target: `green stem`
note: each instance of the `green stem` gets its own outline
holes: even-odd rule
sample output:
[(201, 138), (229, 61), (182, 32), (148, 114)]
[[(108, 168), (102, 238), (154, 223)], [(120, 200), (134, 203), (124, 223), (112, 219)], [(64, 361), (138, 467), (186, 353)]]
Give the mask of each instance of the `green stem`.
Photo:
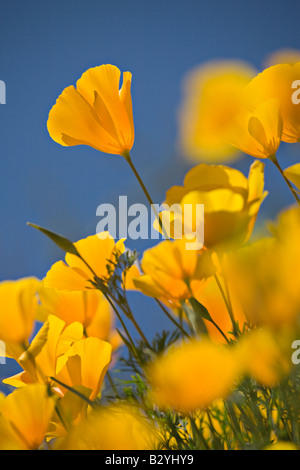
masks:
[(211, 322), (223, 337), (228, 344), (230, 344), (230, 342), (226, 335), (225, 334), (222, 330), (212, 318), (211, 317)]
[(125, 297), (125, 303), (119, 302), (117, 300), (113, 294), (109, 294), (113, 300), (121, 309), (125, 315), (126, 316), (127, 316), (134, 326), (142, 339), (149, 349), (152, 349), (148, 341), (140, 327), (136, 320), (130, 307), (127, 300), (126, 292), (123, 288), (124, 299)]
[(297, 202), (300, 207), (300, 199), (297, 194), (292, 185), (286, 176), (285, 176), (284, 172), (279, 164), (275, 154), (269, 157), (269, 158), (274, 164), (280, 173), (290, 190), (293, 196)]
[(232, 324), (234, 334), (237, 335), (236, 324), (234, 317), (232, 308), (231, 303), (227, 298), (221, 283), (216, 273), (214, 276), (214, 277), (220, 291), (226, 307)]
[(162, 220), (159, 216), (152, 199), (148, 191), (134, 165), (131, 159), (130, 155), (128, 151), (127, 151), (123, 153), (124, 158), (125, 158), (134, 174), (138, 181), (150, 205), (158, 221), (159, 225), (160, 228), (165, 238), (167, 239), (171, 238), (167, 235), (167, 233), (163, 225)]
[(127, 338), (129, 342), (131, 345), (133, 352), (136, 357), (138, 357), (138, 356), (134, 343), (128, 330), (122, 318), (114, 304), (107, 293), (103, 293), (104, 296), (109, 303), (113, 309), (119, 320), (127, 336)]
[(55, 378), (52, 376), (48, 377), (52, 380), (65, 388), (79, 397), (90, 405), (90, 406), (95, 407), (95, 404), (88, 398), (84, 395), (82, 394), (72, 387), (62, 382), (56, 378)]

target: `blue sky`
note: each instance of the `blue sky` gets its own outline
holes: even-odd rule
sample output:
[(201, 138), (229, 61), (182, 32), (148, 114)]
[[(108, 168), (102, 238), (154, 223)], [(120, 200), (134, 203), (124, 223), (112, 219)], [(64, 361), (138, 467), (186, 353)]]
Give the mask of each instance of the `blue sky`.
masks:
[[(83, 0), (54, 0), (48, 1), (0, 0), (0, 80), (5, 81), (7, 89), (7, 105), (0, 105), (0, 156), (1, 160), (0, 183), (1, 202), (0, 209), (0, 281), (32, 275), (42, 278), (53, 262), (61, 258), (63, 254), (41, 234), (26, 226), (26, 221), (32, 221), (64, 235), (75, 241), (95, 232), (97, 222), (96, 207), (103, 202), (116, 204), (119, 195), (127, 195), (131, 202), (147, 202), (125, 162), (121, 157), (105, 155), (86, 147), (63, 148), (51, 140), (46, 129), (47, 116), (57, 97), (65, 87), (75, 82), (87, 68), (105, 63), (115, 64), (122, 70), (130, 70), (133, 75), (132, 90), (136, 136), (132, 157), (157, 203), (162, 202), (166, 191), (171, 185), (181, 183), (186, 172), (192, 166), (177, 149), (177, 114), (182, 94), (182, 81), (186, 72), (209, 59), (244, 59), (261, 71), (266, 55), (280, 48), (300, 48), (299, 29), (300, 4), (298, 0), (208, 0)], [(261, 217), (273, 217), (280, 208), (292, 202), (289, 193), (271, 167), (266, 165), (266, 184), (270, 192), (274, 184), (278, 190), (265, 201)], [(150, 331), (160, 318), (154, 304), (134, 294), (133, 302), (140, 311), (145, 329)], [(299, 161), (299, 146), (283, 146), (282, 153), (288, 164)], [(252, 161), (251, 157), (244, 157), (237, 166), (246, 173)], [(150, 245), (145, 240), (129, 245), (142, 251)]]

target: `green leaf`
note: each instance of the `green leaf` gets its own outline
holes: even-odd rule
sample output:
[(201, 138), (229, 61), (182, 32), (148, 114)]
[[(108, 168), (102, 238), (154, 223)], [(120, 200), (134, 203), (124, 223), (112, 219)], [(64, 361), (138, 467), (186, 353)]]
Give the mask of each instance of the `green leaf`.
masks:
[(190, 303), (196, 315), (198, 315), (202, 318), (211, 322), (212, 322), (212, 319), (208, 311), (205, 306), (201, 304), (198, 300), (193, 297), (192, 296), (189, 300)]
[(75, 246), (70, 240), (47, 229), (39, 226), (35, 224), (28, 222), (27, 221), (27, 225), (34, 228), (38, 230), (47, 236), (60, 248), (64, 251), (71, 254), (81, 257), (78, 251)]

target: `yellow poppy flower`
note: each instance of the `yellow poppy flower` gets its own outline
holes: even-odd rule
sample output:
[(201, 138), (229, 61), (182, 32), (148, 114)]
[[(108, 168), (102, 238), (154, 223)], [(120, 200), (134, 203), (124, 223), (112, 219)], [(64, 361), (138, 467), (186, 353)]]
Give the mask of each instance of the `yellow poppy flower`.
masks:
[(232, 391), (241, 370), (241, 365), (235, 350), (226, 346), (217, 344), (203, 339), (171, 347), (165, 354), (157, 359), (149, 368), (148, 373), (149, 381), (152, 387), (152, 396), (154, 401), (161, 407), (174, 408), (186, 412), (192, 411), (201, 408), (205, 408), (218, 398), (224, 398)]
[[(228, 249), (245, 243), (249, 238), (252, 232), (259, 209), (262, 202), (267, 194), (264, 190), (264, 164), (259, 161), (255, 161), (250, 168), (248, 179), (238, 170), (221, 165), (213, 165), (201, 164), (191, 169), (185, 177), (183, 186), (174, 186), (167, 190), (165, 202), (172, 211), (172, 205), (180, 205), (184, 221), (185, 206), (195, 208), (197, 204), (204, 204), (204, 246), (209, 249), (220, 250)], [(196, 231), (201, 220), (197, 220), (194, 210), (191, 222), (192, 233)]]
[(157, 447), (157, 435), (154, 427), (145, 417), (140, 415), (136, 410), (127, 405), (112, 405), (97, 410), (89, 415), (87, 419), (78, 425), (73, 427), (66, 438), (59, 442), (57, 446), (58, 450), (155, 450)]
[[(75, 322), (67, 326), (64, 321), (53, 315), (49, 315), (47, 321), (38, 332), (27, 351), (22, 354), (17, 360), (24, 370), (24, 371), (13, 376), (3, 380), (3, 382), (15, 387), (20, 387), (30, 383), (40, 382), (43, 383), (53, 383), (50, 379), (51, 376), (55, 377), (57, 372), (57, 364), (58, 358), (66, 353), (73, 343), (83, 338), (83, 327), (79, 322)], [(58, 384), (54, 383), (55, 388)]]
[(111, 360), (111, 356), (112, 346), (108, 343), (97, 338), (83, 338), (83, 328), (81, 324), (77, 322), (67, 325), (61, 320), (55, 316), (49, 315), (47, 322), (38, 333), (31, 345), (27, 353), (25, 353), (17, 360), (25, 371), (3, 380), (4, 383), (17, 387), (21, 387), (27, 384), (38, 382), (50, 384), (53, 390), (60, 396), (64, 396), (67, 391), (66, 387), (51, 379), (51, 377), (58, 380), (64, 384), (72, 387), (81, 385), (90, 390), (90, 398), (94, 399), (99, 393), (107, 369)]
[(0, 446), (0, 450), (33, 450), (38, 449), (44, 439), (50, 421), (54, 411), (55, 402), (54, 398), (49, 396), (48, 391), (46, 386), (39, 384), (34, 384), (15, 391), (6, 397), (0, 404), (0, 427), (1, 431)]
[(108, 232), (103, 232), (77, 241), (74, 244), (83, 259), (88, 263), (89, 267), (77, 256), (69, 253), (66, 254), (65, 259), (66, 263), (59, 261), (54, 264), (48, 272), (44, 280), (44, 285), (48, 288), (54, 288), (62, 290), (89, 290), (92, 286), (91, 281), (93, 281), (96, 273), (98, 278), (107, 278), (108, 274), (107, 265), (113, 266), (108, 261), (115, 261), (115, 254), (124, 252), (124, 244), (122, 239), (116, 243)]
[(228, 144), (228, 135), (230, 131), (232, 118), (241, 111), (242, 103), (242, 93), (245, 86), (255, 76), (255, 71), (247, 64), (241, 61), (228, 61), (212, 61), (197, 68), (189, 73), (185, 81), (183, 103), (181, 107), (179, 120), (180, 134), (180, 143), (185, 155), (195, 161), (203, 160), (215, 163), (237, 159), (239, 152)]
[(85, 332), (87, 336), (95, 337), (112, 343), (114, 351), (121, 343), (121, 340), (118, 341), (119, 336), (113, 328), (114, 320), (114, 314), (108, 302), (99, 290), (71, 291), (60, 291), (55, 289), (45, 288), (42, 284), (38, 290), (40, 304), (37, 309), (37, 318), (41, 321), (45, 321), (49, 315), (54, 315), (58, 317), (68, 325), (74, 322), (78, 322), (82, 324)]
[(282, 136), (283, 124), (280, 112), (280, 103), (278, 99), (270, 99), (259, 104), (252, 112), (246, 111), (242, 112), (235, 117), (232, 124), (232, 133), (229, 142), (244, 152), (256, 158), (272, 158), (276, 153), (280, 145)]
[[(300, 62), (293, 64), (283, 64), (275, 65), (266, 69), (255, 77), (245, 88), (245, 96), (248, 108), (252, 111), (266, 101), (275, 99), (279, 100), (280, 106), (280, 113), (282, 118), (283, 124), (282, 140), (291, 143), (299, 141), (300, 137), (300, 108), (298, 101), (299, 96), (297, 82), (300, 76)], [(277, 119), (277, 116), (274, 116), (274, 127)], [(295, 101), (292, 97), (295, 96)]]
[(34, 324), (36, 306), (37, 306), (36, 290), (39, 282), (36, 278), (31, 277), (29, 278), (25, 278), (15, 281), (5, 281), (0, 284), (0, 340), (14, 345), (19, 344), (26, 344), (32, 332)]
[(139, 289), (146, 295), (158, 298), (176, 307), (180, 300), (184, 300), (189, 298), (193, 295), (193, 291), (199, 288), (207, 278), (214, 274), (216, 269), (212, 259), (212, 254), (206, 251), (201, 252), (201, 254), (194, 250), (186, 250), (186, 241), (184, 238), (173, 241), (167, 240), (162, 242), (150, 249), (146, 250), (141, 261), (141, 267), (144, 274), (139, 277), (133, 279), (134, 286)]
[(76, 83), (76, 88), (72, 86), (67, 87), (58, 98), (50, 112), (47, 124), (49, 133), (53, 140), (64, 146), (87, 145), (106, 153), (120, 155), (127, 152), (132, 148), (134, 141), (134, 130), (131, 95), (131, 80), (132, 76), (130, 72), (123, 72), (123, 84), (119, 91), (120, 71), (116, 66), (108, 64), (88, 69)]

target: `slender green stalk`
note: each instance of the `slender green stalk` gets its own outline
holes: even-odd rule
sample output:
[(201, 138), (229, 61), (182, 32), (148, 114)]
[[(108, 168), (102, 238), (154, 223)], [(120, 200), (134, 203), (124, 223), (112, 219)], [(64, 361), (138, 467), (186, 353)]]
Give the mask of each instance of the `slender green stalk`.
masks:
[(230, 344), (230, 342), (226, 335), (225, 334), (222, 330), (212, 318), (211, 317), (211, 322), (219, 332), (228, 344)]
[(281, 167), (277, 160), (276, 155), (273, 155), (268, 158), (274, 163), (274, 164), (280, 173), (283, 178), (285, 182), (289, 188), (292, 194), (299, 206), (300, 206), (300, 199), (297, 193), (294, 189), (291, 183), (285, 175), (284, 172)]
[(237, 334), (236, 325), (231, 304), (228, 300), (224, 290), (220, 281), (217, 274), (215, 274), (214, 277), (220, 291), (226, 307), (232, 324), (233, 330), (234, 333)]
[(113, 309), (119, 320), (123, 328), (132, 347), (134, 354), (138, 357), (134, 343), (128, 330), (122, 318), (114, 304), (107, 293), (103, 293), (104, 296), (109, 303)]
[(162, 220), (157, 211), (154, 204), (152, 199), (138, 172), (135, 167), (131, 159), (129, 152), (128, 151), (123, 153), (123, 155), (130, 167), (138, 181), (150, 205), (158, 221), (161, 230), (165, 238), (168, 239), (170, 238), (167, 233), (163, 225)]
[(95, 404), (88, 398), (84, 395), (82, 394), (72, 387), (71, 387), (57, 379), (52, 376), (48, 377), (55, 382), (62, 386), (76, 395), (89, 404), (90, 406), (95, 407)]
[(124, 292), (125, 304), (117, 301), (117, 300), (114, 295), (110, 293), (107, 295), (110, 295), (114, 302), (119, 306), (126, 316), (127, 316), (134, 326), (142, 339), (149, 349), (152, 349), (147, 339), (142, 330), (137, 322), (129, 305), (127, 299), (126, 292), (124, 289)]

